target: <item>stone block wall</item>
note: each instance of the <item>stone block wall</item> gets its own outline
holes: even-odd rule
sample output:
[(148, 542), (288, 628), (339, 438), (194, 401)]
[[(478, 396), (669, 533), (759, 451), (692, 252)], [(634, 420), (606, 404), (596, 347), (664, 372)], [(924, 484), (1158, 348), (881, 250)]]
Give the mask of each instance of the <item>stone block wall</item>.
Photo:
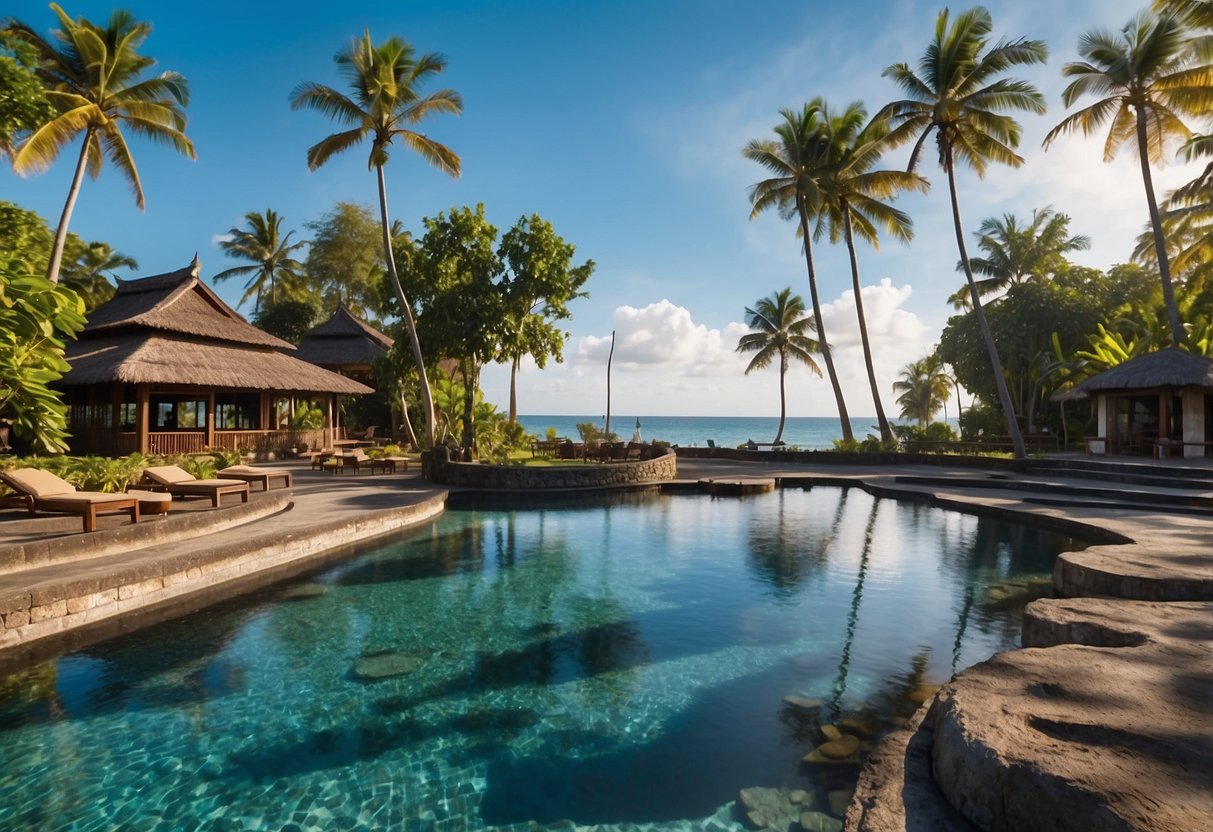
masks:
[(523, 466), (509, 466), (445, 461), (435, 458), (428, 459), (425, 467), (429, 480), (451, 486), (499, 490), (539, 490), (585, 488), (603, 488), (645, 484), (675, 479), (677, 472), (677, 457), (671, 449), (665, 449), (662, 455), (649, 460), (603, 464), (583, 463), (542, 468)]

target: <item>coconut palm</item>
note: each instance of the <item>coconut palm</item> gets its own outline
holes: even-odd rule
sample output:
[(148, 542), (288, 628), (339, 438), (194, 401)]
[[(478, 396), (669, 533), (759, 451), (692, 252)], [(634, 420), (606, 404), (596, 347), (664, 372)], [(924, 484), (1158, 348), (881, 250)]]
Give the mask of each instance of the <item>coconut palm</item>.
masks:
[(255, 311), (260, 313), (263, 294), (268, 291), (270, 303), (277, 302), (279, 283), (284, 290), (282, 299), (298, 299), (305, 266), (290, 255), (306, 246), (306, 242), (290, 242), (294, 230), (282, 234), (283, 216), (268, 207), (264, 214), (253, 211), (245, 214), (247, 229), (233, 227), (228, 232), (228, 239), (220, 241), (219, 246), (228, 256), (249, 261), (250, 265), (233, 267), (214, 275), (213, 281), (222, 281), (235, 276), (250, 276), (237, 307), (242, 306), (250, 297), (255, 297)]
[(900, 408), (900, 418), (914, 419), (921, 427), (929, 424), (934, 413), (943, 407), (950, 395), (950, 378), (944, 370), (942, 363), (934, 353), (905, 365), (901, 371), (901, 378), (893, 384), (893, 391), (899, 394), (896, 401)]
[(1126, 24), (1118, 34), (1095, 29), (1079, 37), (1079, 53), (1085, 60), (1063, 65), (1062, 76), (1072, 79), (1061, 95), (1067, 108), (1086, 95), (1097, 96), (1097, 101), (1069, 115), (1048, 133), (1043, 143), (1046, 148), (1061, 134), (1079, 131), (1086, 137), (1110, 124), (1104, 144), (1104, 161), (1111, 161), (1122, 146), (1135, 139), (1173, 345), (1181, 344), (1185, 338), (1176, 303), (1163, 227), (1149, 164), (1161, 162), (1173, 146), (1194, 136), (1183, 117), (1204, 117), (1213, 106), (1213, 68), (1199, 59), (1197, 50), (1190, 49), (1190, 33), (1178, 17), (1141, 12)]
[(93, 241), (75, 251), (73, 245), (70, 260), (65, 260), (61, 269), (63, 285), (76, 291), (85, 302), (86, 312), (90, 312), (113, 296), (115, 289), (113, 272), (118, 269), (138, 269), (138, 263), (134, 258), (116, 251), (108, 243)]
[(819, 102), (829, 149), (828, 163), (819, 184), (822, 197), (814, 237), (818, 240), (827, 228), (831, 243), (844, 240), (848, 251), (858, 322), (866, 369), (882, 441), (892, 442), (894, 437), (883, 407), (874, 368), (863, 302), (855, 240), (856, 235), (878, 249), (880, 227), (899, 240), (908, 242), (912, 235), (912, 222), (908, 215), (886, 202), (904, 190), (926, 191), (929, 187), (926, 179), (912, 172), (897, 170), (873, 170), (883, 153), (898, 143), (899, 137), (889, 132), (887, 122), (880, 120), (867, 121), (867, 113), (861, 103), (853, 102), (840, 114), (832, 116), (827, 104)]
[(809, 219), (816, 211), (822, 200), (819, 180), (827, 157), (828, 145), (823, 133), (823, 118), (817, 107), (810, 102), (801, 110), (781, 109), (783, 121), (773, 129), (778, 139), (751, 140), (743, 149), (742, 156), (761, 165), (775, 175), (752, 186), (749, 195), (752, 207), (751, 219), (773, 207), (778, 209), (782, 218), (798, 220), (798, 233), (802, 240), (816, 332), (838, 409), (844, 443), (851, 444), (854, 440), (849, 418), (829, 345), (826, 340), (813, 258)]
[(40, 63), (37, 72), (46, 87), (46, 96), (57, 111), (55, 116), (30, 134), (13, 155), (13, 169), (22, 174), (47, 170), (67, 144), (83, 133), (81, 150), (49, 258), (48, 279), (57, 283), (69, 224), (85, 171), (96, 179), (106, 158), (128, 179), (140, 210), (145, 204), (142, 183), (122, 129), (167, 145), (193, 160), (196, 155), (192, 142), (184, 135), (186, 119), (182, 109), (188, 104), (188, 85), (183, 76), (171, 71), (144, 79), (142, 74), (156, 62), (138, 51), (152, 30), (149, 23), (137, 21), (127, 10), (114, 11), (104, 29), (83, 18), (73, 20), (56, 4), (50, 4), (62, 27), (54, 32), (55, 43), (48, 41), (23, 22), (11, 22), (7, 31), (34, 46)]
[(1001, 77), (1010, 67), (1044, 62), (1048, 53), (1042, 41), (1021, 39), (990, 44), (991, 16), (980, 6), (960, 13), (953, 21), (946, 9), (937, 16), (934, 38), (915, 70), (903, 62), (890, 66), (882, 74), (893, 79), (909, 97), (888, 104), (879, 115), (890, 119), (895, 126), (918, 132), (907, 169), (914, 170), (928, 136), (934, 134), (939, 153), (939, 163), (947, 175), (958, 250), (970, 290), (973, 307), (985, 344), (1017, 459), (1025, 457), (1026, 453), (996, 347), (979, 297), (965, 245), (956, 184), (956, 164), (963, 161), (982, 178), (991, 161), (1018, 167), (1024, 161), (1015, 151), (1020, 139), (1020, 126), (1007, 110), (1042, 113), (1045, 108), (1042, 94), (1028, 82)]
[(746, 323), (753, 331), (741, 337), (736, 348), (737, 353), (755, 353), (746, 368), (745, 373), (768, 367), (778, 358), (780, 374), (780, 419), (774, 443), (780, 443), (786, 417), (785, 377), (793, 358), (799, 361), (820, 377), (822, 371), (812, 357), (812, 353), (822, 351), (824, 345), (810, 336), (815, 330), (814, 318), (807, 317), (803, 299), (789, 287), (757, 302), (754, 308), (745, 308)]
[[(987, 278), (976, 282), (978, 294), (983, 298), (1031, 278), (1047, 278), (1066, 262), (1064, 256), (1068, 252), (1088, 249), (1091, 241), (1084, 235), (1069, 235), (1070, 216), (1056, 213), (1051, 207), (1033, 210), (1031, 222), (1024, 227), (1014, 213), (1004, 214), (1002, 218), (986, 218), (977, 232), (977, 245), (987, 256), (970, 258), (972, 271)], [(969, 308), (967, 286), (958, 291), (949, 299), (957, 309)], [(956, 270), (963, 271), (959, 263)]]
[(370, 138), (371, 147), (367, 166), (376, 172), (386, 266), (397, 294), (419, 374), (427, 445), (434, 445), (434, 406), (412, 308), (402, 288), (392, 249), (392, 228), (388, 214), (384, 170), (392, 143), (396, 140), (439, 169), (457, 178), (461, 169), (460, 158), (446, 146), (410, 128), (433, 114), (462, 112), (462, 97), (451, 89), (442, 89), (423, 96), (419, 88), (446, 67), (445, 57), (431, 53), (417, 56), (412, 46), (398, 37), (390, 37), (379, 45), (373, 44), (368, 30), (334, 58), (352, 92), (351, 97), (325, 85), (305, 81), (291, 95), (292, 109), (315, 109), (350, 128), (331, 135), (308, 149), (308, 169), (316, 170), (334, 156)]

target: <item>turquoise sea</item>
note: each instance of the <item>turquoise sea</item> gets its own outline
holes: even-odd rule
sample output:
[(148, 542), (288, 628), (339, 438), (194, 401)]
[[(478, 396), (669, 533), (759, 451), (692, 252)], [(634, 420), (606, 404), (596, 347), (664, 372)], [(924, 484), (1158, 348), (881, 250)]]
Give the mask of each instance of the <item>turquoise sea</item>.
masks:
[[(611, 430), (625, 440), (633, 436), (639, 418), (642, 441), (659, 440), (682, 446), (706, 446), (709, 438), (718, 446), (735, 447), (751, 439), (759, 443), (773, 441), (778, 427), (778, 417), (649, 416), (632, 414), (611, 414)], [(842, 435), (838, 417), (789, 417), (786, 421), (782, 439), (787, 444), (805, 450), (830, 449)], [(603, 426), (603, 416), (519, 415), (519, 421), (529, 433), (543, 437), (549, 427), (555, 429), (557, 436), (578, 439), (577, 423), (590, 422)], [(852, 431), (857, 439), (879, 434), (876, 416), (851, 416)], [(948, 419), (950, 423), (955, 427), (955, 419)]]

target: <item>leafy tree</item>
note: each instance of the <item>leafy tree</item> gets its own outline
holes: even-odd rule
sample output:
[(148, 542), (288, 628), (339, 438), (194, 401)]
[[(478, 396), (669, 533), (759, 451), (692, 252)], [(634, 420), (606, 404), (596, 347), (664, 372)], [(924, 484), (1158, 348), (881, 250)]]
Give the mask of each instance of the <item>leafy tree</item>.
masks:
[(253, 211), (245, 214), (247, 230), (236, 227), (229, 229), (226, 239), (220, 241), (219, 246), (230, 257), (249, 261), (250, 265), (232, 267), (213, 276), (215, 282), (238, 276), (251, 276), (236, 307), (242, 306), (250, 297), (255, 298), (255, 314), (262, 309), (262, 299), (268, 285), (269, 303), (275, 303), (279, 300), (278, 287), (282, 288), (282, 300), (298, 298), (302, 292), (303, 264), (291, 256), (308, 244), (304, 241), (290, 242), (294, 230), (282, 234), (283, 216), (268, 207), (264, 214)]
[[(0, 201), (0, 263), (15, 259), (22, 260), (32, 271), (44, 273), (53, 240), (53, 236), (44, 219), (38, 214), (6, 201)], [(72, 234), (74, 244), (83, 245), (77, 236)]]
[(265, 304), (255, 316), (253, 320), (254, 324), (270, 334), (297, 345), (302, 341), (307, 332), (313, 328), (319, 316), (319, 310), (313, 299), (308, 298), (295, 300), (281, 300)]
[(1161, 162), (1170, 146), (1192, 137), (1192, 130), (1183, 122), (1184, 117), (1205, 117), (1213, 105), (1213, 69), (1189, 47), (1189, 32), (1178, 17), (1140, 12), (1117, 34), (1095, 29), (1079, 37), (1079, 53), (1085, 60), (1063, 65), (1062, 76), (1072, 79), (1063, 92), (1063, 101), (1068, 108), (1086, 95), (1098, 96), (1098, 100), (1068, 116), (1047, 134), (1044, 142), (1046, 149), (1058, 135), (1078, 130), (1086, 137), (1110, 124), (1104, 145), (1104, 161), (1111, 161), (1123, 144), (1135, 139), (1173, 345), (1179, 345), (1185, 337), (1175, 298), (1163, 226), (1153, 186), (1149, 164)]
[(815, 321), (807, 316), (803, 299), (789, 287), (757, 302), (754, 308), (745, 308), (746, 322), (752, 331), (739, 339), (736, 349), (739, 353), (755, 353), (744, 371), (748, 375), (752, 370), (766, 369), (778, 358), (780, 378), (780, 419), (774, 443), (780, 443), (786, 416), (785, 378), (792, 359), (799, 360), (820, 378), (821, 372), (811, 353), (822, 351), (822, 344), (808, 335), (815, 332)]
[(1045, 62), (1047, 51), (1043, 41), (1020, 39), (989, 44), (993, 21), (985, 8), (977, 7), (961, 13), (952, 21), (946, 9), (937, 16), (934, 38), (919, 63), (917, 73), (903, 62), (890, 66), (882, 74), (893, 79), (909, 97), (888, 104), (879, 115), (918, 134), (907, 168), (913, 171), (927, 138), (934, 134), (939, 153), (939, 163), (947, 175), (958, 250), (987, 353), (1016, 458), (1025, 458), (1026, 451), (993, 337), (987, 323), (965, 245), (955, 174), (956, 162), (964, 162), (982, 178), (990, 161), (1019, 167), (1024, 161), (1015, 151), (1020, 139), (1020, 126), (1007, 110), (1042, 113), (1045, 108), (1042, 94), (1028, 82), (1000, 77), (1011, 67)]
[(944, 365), (936, 352), (908, 364), (900, 371), (901, 378), (893, 383), (893, 391), (898, 394), (897, 400), (902, 418), (914, 419), (920, 427), (924, 427), (931, 422), (933, 414), (943, 406), (950, 396), (950, 378), (943, 370)]
[(780, 111), (783, 121), (774, 128), (777, 139), (750, 140), (741, 153), (744, 157), (765, 167), (773, 176), (757, 183), (750, 189), (751, 219), (771, 208), (777, 208), (782, 218), (798, 220), (798, 233), (802, 240), (814, 318), (814, 328), (820, 340), (820, 349), (830, 380), (839, 414), (844, 444), (852, 444), (854, 439), (846, 406), (825, 333), (812, 250), (812, 240), (809, 220), (819, 208), (822, 200), (820, 179), (828, 162), (828, 141), (825, 136), (823, 115), (817, 102), (810, 102), (800, 111), (785, 109)]
[(35, 129), (53, 116), (54, 110), (46, 99), (44, 87), (36, 74), (36, 58), (32, 48), (9, 33), (0, 31), (0, 156), (11, 155), (16, 138)]
[(353, 96), (349, 97), (328, 86), (305, 81), (292, 94), (292, 108), (316, 109), (350, 128), (330, 136), (308, 149), (308, 169), (315, 170), (333, 156), (370, 138), (371, 148), (368, 164), (377, 175), (384, 255), (390, 277), (396, 290), (418, 370), (426, 423), (426, 443), (434, 444), (434, 408), (412, 309), (401, 285), (393, 253), (384, 174), (391, 144), (396, 140), (444, 172), (458, 177), (461, 163), (454, 151), (409, 127), (432, 115), (443, 113), (459, 114), (462, 110), (461, 96), (448, 88), (423, 96), (419, 90), (431, 77), (445, 69), (445, 57), (432, 53), (416, 57), (413, 48), (400, 38), (391, 37), (378, 46), (373, 44), (368, 29), (362, 39), (356, 39), (334, 58), (349, 83)]
[[(1034, 210), (1030, 224), (1024, 227), (1013, 213), (1004, 214), (1002, 218), (989, 218), (983, 221), (977, 233), (977, 246), (985, 253), (984, 257), (970, 258), (970, 265), (975, 273), (985, 275), (987, 279), (976, 282), (978, 294), (984, 298), (1030, 278), (1048, 278), (1067, 263), (1064, 255), (1072, 251), (1089, 249), (1089, 238), (1082, 235), (1069, 236), (1070, 218), (1047, 207)], [(968, 308), (967, 285), (949, 299), (956, 308)], [(956, 270), (964, 271), (959, 263)]]
[(579, 266), (571, 265), (575, 248), (556, 234), (552, 225), (537, 214), (524, 216), (504, 235), (497, 253), (507, 272), (502, 282), (504, 316), (500, 357), (511, 364), (509, 422), (517, 422), (516, 377), (522, 358), (529, 354), (541, 369), (550, 357), (561, 363), (567, 334), (558, 328), (555, 322), (571, 317), (567, 305), (572, 299), (589, 296), (581, 288), (592, 274), (595, 264), (591, 259)]
[(827, 105), (821, 101), (820, 106), (829, 150), (828, 162), (820, 184), (822, 200), (815, 239), (819, 239), (824, 229), (828, 228), (831, 242), (844, 241), (848, 250), (859, 329), (868, 379), (883, 443), (893, 442), (894, 437), (884, 410), (875, 373), (863, 304), (862, 291), (855, 245), (856, 235), (878, 248), (878, 228), (907, 243), (912, 236), (912, 222), (908, 215), (887, 203), (903, 190), (926, 191), (928, 182), (918, 174), (897, 170), (872, 170), (882, 155), (900, 140), (889, 132), (887, 122), (881, 120), (867, 121), (867, 112), (859, 102), (851, 103), (841, 114), (832, 115)]
[(306, 264), (306, 272), (314, 295), (318, 297), (322, 315), (332, 315), (342, 303), (363, 320), (380, 320), (387, 310), (381, 288), (386, 275), (380, 223), (369, 206), (339, 201), (333, 208), (319, 219), (305, 224), (312, 236)]
[(61, 378), (69, 368), (63, 357), (66, 338), (75, 336), (85, 325), (83, 302), (71, 289), (53, 284), (45, 278), (32, 275), (22, 262), (12, 260), (0, 265), (0, 417), (11, 424), (16, 434), (36, 449), (54, 453), (67, 450), (67, 408), (49, 385)]
[(152, 30), (149, 23), (137, 21), (128, 11), (115, 10), (104, 29), (83, 18), (73, 20), (55, 3), (50, 4), (62, 27), (54, 32), (55, 44), (45, 39), (27, 24), (13, 21), (7, 31), (34, 47), (39, 62), (38, 75), (45, 85), (47, 98), (56, 109), (56, 115), (28, 135), (13, 155), (14, 169), (21, 174), (46, 171), (68, 143), (83, 133), (81, 150), (51, 251), (47, 274), (52, 284), (58, 280), (70, 220), (85, 170), (96, 179), (106, 158), (121, 171), (132, 187), (138, 208), (145, 207), (142, 183), (122, 129), (125, 124), (132, 132), (171, 147), (193, 160), (196, 156), (193, 144), (184, 134), (186, 119), (182, 110), (188, 103), (188, 86), (184, 77), (172, 71), (145, 78), (141, 75), (156, 62), (138, 51)]
[(77, 292), (85, 303), (87, 314), (112, 297), (116, 289), (113, 272), (118, 269), (138, 269), (138, 263), (134, 258), (116, 251), (107, 243), (95, 241), (84, 244), (72, 233), (68, 239), (65, 260), (62, 269), (62, 284)]

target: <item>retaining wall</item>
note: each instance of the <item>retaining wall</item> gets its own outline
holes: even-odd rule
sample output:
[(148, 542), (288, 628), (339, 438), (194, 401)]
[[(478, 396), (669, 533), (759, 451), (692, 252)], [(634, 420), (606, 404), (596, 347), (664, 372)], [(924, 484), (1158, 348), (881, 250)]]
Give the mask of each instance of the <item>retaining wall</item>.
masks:
[(427, 471), (431, 480), (447, 485), (471, 488), (514, 491), (581, 488), (602, 488), (628, 486), (672, 480), (677, 476), (677, 458), (671, 449), (664, 449), (663, 455), (648, 460), (602, 464), (584, 463), (547, 467), (511, 466), (429, 460)]

